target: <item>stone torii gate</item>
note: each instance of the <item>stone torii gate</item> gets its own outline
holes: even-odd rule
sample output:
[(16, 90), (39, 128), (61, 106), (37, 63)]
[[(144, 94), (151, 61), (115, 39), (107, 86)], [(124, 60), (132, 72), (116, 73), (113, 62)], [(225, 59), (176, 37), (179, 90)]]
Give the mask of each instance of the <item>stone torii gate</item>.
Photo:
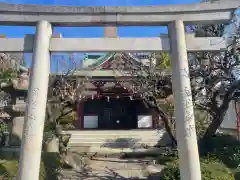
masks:
[[(221, 1), (214, 3), (203, 3), (184, 5), (133, 7), (77, 7), (55, 6), (18, 5), (12, 4), (0, 3), (0, 25), (31, 25), (36, 26), (36, 32), (35, 37), (15, 38), (11, 39), (7, 38), (0, 38), (0, 51), (7, 52), (33, 52), (33, 60), (32, 71), (28, 96), (28, 105), (25, 120), (24, 131), (21, 150), (19, 173), (18, 180), (38, 180), (42, 145), (42, 140), (47, 98), (48, 81), (50, 70), (50, 52), (78, 52), (135, 51), (171, 51), (171, 57), (173, 88), (176, 101), (176, 118), (177, 137), (179, 152), (181, 180), (201, 180), (201, 176), (193, 110), (191, 91), (188, 66), (187, 51), (218, 51), (224, 49), (225, 45), (223, 39), (214, 37), (212, 38), (194, 38), (190, 36), (185, 36), (184, 25), (188, 24), (219, 23), (230, 20), (235, 9), (240, 6), (239, 0), (232, 0), (230, 1)], [(167, 25), (169, 30), (169, 38), (67, 38), (60, 39), (52, 38), (52, 27), (57, 26), (106, 26), (104, 25), (123, 26), (132, 26), (136, 25), (153, 26)]]

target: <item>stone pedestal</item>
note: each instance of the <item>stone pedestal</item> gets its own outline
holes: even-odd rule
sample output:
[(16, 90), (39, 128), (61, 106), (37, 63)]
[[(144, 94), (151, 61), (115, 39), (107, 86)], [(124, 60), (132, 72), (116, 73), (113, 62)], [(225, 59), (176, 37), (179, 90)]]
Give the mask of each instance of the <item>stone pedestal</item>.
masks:
[(59, 152), (59, 139), (56, 137), (52, 137), (51, 139), (50, 137), (46, 143), (45, 148), (46, 152)]
[(17, 117), (13, 119), (12, 123), (12, 127), (10, 141), (9, 145), (12, 146), (21, 146), (22, 135), (24, 123), (24, 117)]

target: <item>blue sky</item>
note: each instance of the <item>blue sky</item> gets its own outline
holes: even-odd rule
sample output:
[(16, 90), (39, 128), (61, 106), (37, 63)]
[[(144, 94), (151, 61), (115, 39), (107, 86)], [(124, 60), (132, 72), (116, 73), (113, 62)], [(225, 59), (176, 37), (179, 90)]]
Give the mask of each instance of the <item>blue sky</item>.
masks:
[[(135, 6), (154, 5), (177, 4), (187, 4), (199, 2), (199, 0), (0, 0), (0, 2), (10, 3), (25, 4), (53, 5), (60, 5), (81, 6)], [(162, 33), (167, 33), (167, 27), (158, 27), (118, 27), (118, 35), (121, 37), (153, 37), (157, 36)], [(67, 27), (59, 27), (54, 29), (54, 34), (61, 33), (65, 37), (103, 37), (103, 27), (73, 27), (75, 28)], [(4, 34), (8, 37), (22, 37), (26, 34), (34, 34), (36, 28), (32, 27), (14, 27), (0, 26), (0, 34)], [(26, 59), (29, 67), (31, 63), (30, 56), (26, 54)]]

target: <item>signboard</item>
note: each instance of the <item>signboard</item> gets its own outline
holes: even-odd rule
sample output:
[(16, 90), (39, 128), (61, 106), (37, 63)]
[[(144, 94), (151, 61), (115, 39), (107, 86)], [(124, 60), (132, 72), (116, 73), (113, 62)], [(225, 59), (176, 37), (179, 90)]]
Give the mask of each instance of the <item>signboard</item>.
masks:
[(139, 115), (138, 118), (138, 128), (152, 128), (152, 115)]
[(83, 126), (84, 128), (88, 128), (93, 129), (94, 128), (98, 128), (98, 116), (84, 116), (84, 122)]

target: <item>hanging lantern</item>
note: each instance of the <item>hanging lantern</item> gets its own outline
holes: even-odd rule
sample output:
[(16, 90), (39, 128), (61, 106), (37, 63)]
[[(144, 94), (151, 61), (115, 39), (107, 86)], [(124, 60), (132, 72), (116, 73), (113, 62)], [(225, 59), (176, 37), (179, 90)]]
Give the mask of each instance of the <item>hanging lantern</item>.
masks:
[(116, 96), (117, 99), (119, 99), (119, 96)]
[(107, 96), (107, 101), (110, 102), (110, 98), (111, 97)]

